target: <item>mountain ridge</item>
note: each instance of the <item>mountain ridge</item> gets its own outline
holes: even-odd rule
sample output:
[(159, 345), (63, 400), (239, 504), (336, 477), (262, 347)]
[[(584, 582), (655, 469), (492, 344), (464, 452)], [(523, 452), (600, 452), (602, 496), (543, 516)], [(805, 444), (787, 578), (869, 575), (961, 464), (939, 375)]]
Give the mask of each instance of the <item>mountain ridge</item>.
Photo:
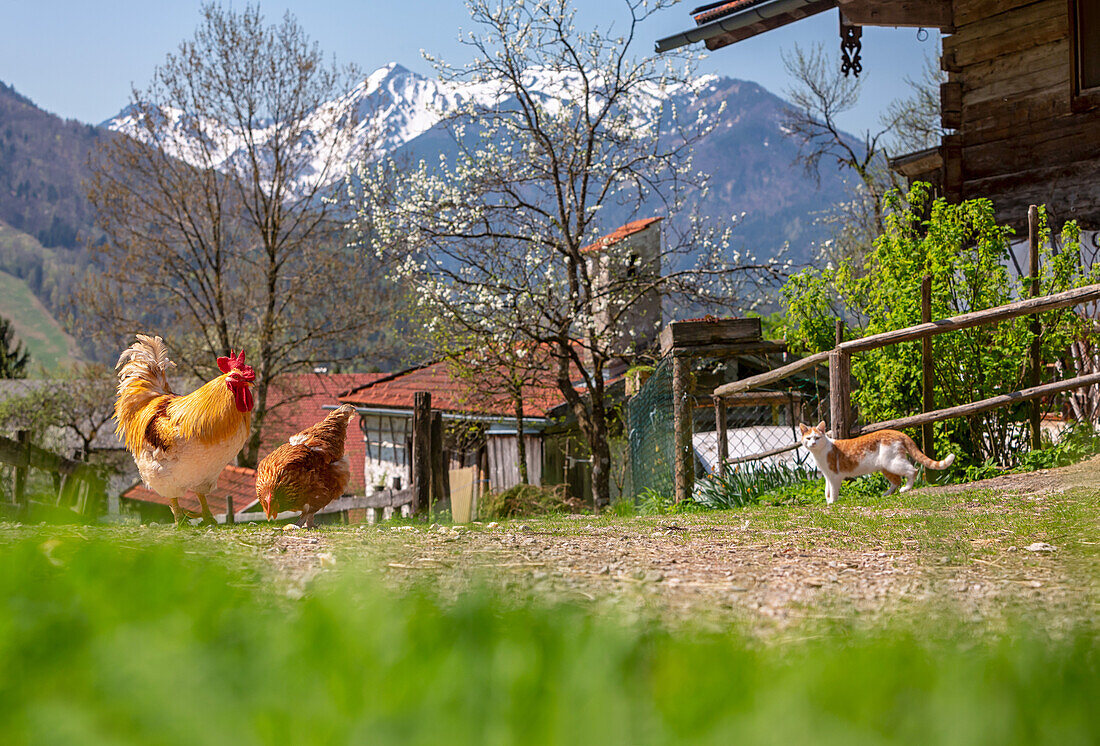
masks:
[[(695, 80), (690, 96), (683, 89), (660, 95), (679, 96), (677, 102), (717, 113), (713, 128), (695, 147), (694, 170), (712, 174), (709, 193), (698, 202), (698, 212), (720, 223), (735, 223), (735, 247), (766, 258), (790, 242), (788, 257), (797, 263), (811, 259), (813, 244), (826, 236), (813, 217), (843, 197), (846, 189), (838, 171), (823, 172), (817, 181), (795, 164), (799, 146), (783, 129), (784, 100), (754, 82), (710, 75)], [(133, 104), (98, 126), (66, 120), (44, 111), (9, 86), (0, 84), (0, 222), (13, 229), (0, 235), (0, 268), (24, 280), (55, 314), (73, 275), (87, 265), (86, 237), (93, 235), (93, 215), (83, 190), (88, 155), (104, 135), (134, 132)], [(353, 111), (360, 121), (344, 152), (336, 154), (345, 168), (350, 168), (367, 149), (419, 159), (432, 159), (456, 144), (445, 117), (467, 103), (492, 103), (503, 98), (499, 85), (450, 83), (414, 73), (394, 61), (368, 74), (342, 94), (316, 108), (310, 116), (331, 118)], [(540, 83), (549, 97), (557, 86), (569, 85), (566, 79), (546, 72)], [(607, 231), (638, 215), (607, 214)], [(33, 237), (36, 241), (11, 241), (12, 231)], [(171, 113), (177, 126), (187, 118), (184, 112)], [(219, 162), (229, 163), (234, 151), (228, 147)]]

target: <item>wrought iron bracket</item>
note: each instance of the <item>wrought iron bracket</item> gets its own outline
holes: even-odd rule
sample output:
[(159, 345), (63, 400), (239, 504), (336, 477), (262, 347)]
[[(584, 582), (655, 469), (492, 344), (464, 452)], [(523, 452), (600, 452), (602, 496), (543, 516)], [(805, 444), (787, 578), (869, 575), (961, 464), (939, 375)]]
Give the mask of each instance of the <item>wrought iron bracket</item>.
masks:
[(857, 78), (862, 71), (861, 54), (862, 44), (861, 40), (862, 32), (862, 27), (848, 22), (842, 12), (839, 16), (840, 25), (841, 49), (842, 56), (841, 71), (847, 78), (850, 72)]

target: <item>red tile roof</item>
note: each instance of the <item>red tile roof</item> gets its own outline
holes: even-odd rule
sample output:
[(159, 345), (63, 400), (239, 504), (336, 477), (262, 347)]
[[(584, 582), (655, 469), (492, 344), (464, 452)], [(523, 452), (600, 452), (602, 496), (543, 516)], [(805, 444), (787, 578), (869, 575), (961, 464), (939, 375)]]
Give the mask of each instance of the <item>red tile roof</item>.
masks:
[[(327, 405), (335, 407), (340, 404), (339, 394), (359, 388), (386, 377), (384, 373), (354, 374), (317, 374), (283, 375), (269, 391), (270, 406), (265, 423), (260, 451), (261, 459), (280, 445), (287, 442), (290, 437), (315, 424), (326, 416), (330, 410), (323, 409)], [(353, 416), (349, 422), (345, 449), (351, 465), (352, 476), (347, 489), (359, 494), (364, 488), (365, 445), (359, 426), (359, 416)]]
[[(255, 470), (233, 465), (227, 465), (219, 476), (217, 486), (207, 497), (208, 506), (213, 514), (225, 514), (228, 509), (228, 496), (233, 498), (234, 511), (238, 512), (255, 499)], [(138, 483), (121, 494), (122, 498), (164, 505), (169, 505), (168, 499), (149, 489), (144, 484)], [(201, 507), (197, 495), (190, 491), (179, 500), (180, 506), (188, 510), (199, 511)]]
[(651, 225), (663, 219), (662, 217), (652, 217), (633, 221), (621, 226), (614, 231), (604, 236), (593, 243), (580, 249), (581, 253), (589, 253), (602, 250), (628, 237), (644, 230)]
[(769, 0), (733, 0), (729, 2), (717, 3), (695, 9), (691, 12), (698, 26), (702, 25), (734, 13), (768, 1)]
[[(514, 412), (510, 399), (506, 395), (479, 394), (476, 384), (456, 378), (448, 362), (440, 361), (398, 373), (341, 396), (340, 401), (364, 408), (387, 409), (413, 409), (415, 392), (426, 391), (432, 394), (432, 408), (448, 412), (490, 416), (511, 417)], [(535, 385), (525, 387), (524, 400), (525, 414), (532, 417), (544, 417), (565, 401), (555, 383), (555, 376), (548, 361), (545, 371), (540, 371)], [(580, 378), (579, 371), (572, 380)]]

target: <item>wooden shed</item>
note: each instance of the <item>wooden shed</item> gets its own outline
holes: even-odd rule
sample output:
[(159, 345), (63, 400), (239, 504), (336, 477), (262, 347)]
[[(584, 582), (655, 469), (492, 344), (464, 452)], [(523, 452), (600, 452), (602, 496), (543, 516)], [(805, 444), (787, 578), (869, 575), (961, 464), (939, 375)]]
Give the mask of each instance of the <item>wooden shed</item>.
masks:
[(659, 51), (702, 41), (712, 50), (821, 12), (838, 8), (846, 54), (858, 57), (861, 26), (895, 26), (937, 28), (942, 32), (942, 66), (949, 78), (941, 87), (942, 123), (949, 131), (937, 148), (892, 159), (894, 168), (911, 179), (941, 184), (944, 195), (953, 200), (983, 197), (992, 198), (1000, 220), (1022, 228), (1029, 204), (1046, 204), (1055, 224), (1074, 219), (1086, 230), (1100, 230), (1100, 0), (751, 0), (708, 4), (694, 11), (697, 27), (658, 42)]

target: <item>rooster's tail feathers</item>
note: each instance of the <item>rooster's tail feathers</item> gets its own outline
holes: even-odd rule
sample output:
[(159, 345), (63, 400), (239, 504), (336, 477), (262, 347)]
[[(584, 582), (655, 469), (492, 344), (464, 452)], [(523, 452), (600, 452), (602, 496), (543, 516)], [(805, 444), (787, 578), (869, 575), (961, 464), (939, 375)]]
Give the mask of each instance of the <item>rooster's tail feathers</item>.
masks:
[(122, 352), (116, 365), (119, 381), (119, 390), (120, 396), (132, 381), (140, 381), (144, 383), (142, 387), (157, 395), (172, 394), (167, 379), (167, 370), (175, 366), (168, 356), (167, 346), (159, 336), (152, 337), (145, 335), (137, 334), (138, 341)]

